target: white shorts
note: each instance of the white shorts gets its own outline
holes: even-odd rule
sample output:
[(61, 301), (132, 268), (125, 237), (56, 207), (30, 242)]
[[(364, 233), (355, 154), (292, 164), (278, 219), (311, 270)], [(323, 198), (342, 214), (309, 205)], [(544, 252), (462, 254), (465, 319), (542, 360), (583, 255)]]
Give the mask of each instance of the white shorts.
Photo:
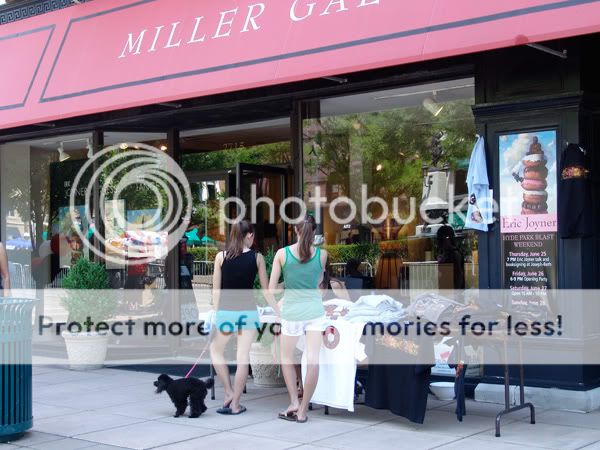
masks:
[(315, 319), (304, 321), (290, 321), (281, 319), (281, 333), (282, 335), (295, 337), (304, 335), (308, 331), (324, 331), (327, 327), (324, 315), (320, 317)]

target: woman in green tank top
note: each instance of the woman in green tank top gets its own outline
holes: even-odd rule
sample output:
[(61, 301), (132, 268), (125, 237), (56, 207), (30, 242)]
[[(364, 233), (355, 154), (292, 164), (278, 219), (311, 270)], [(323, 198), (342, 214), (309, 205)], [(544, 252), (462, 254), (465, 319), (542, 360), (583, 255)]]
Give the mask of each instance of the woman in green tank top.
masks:
[[(274, 260), (269, 287), (272, 292), (276, 290), (281, 275), (283, 275), (285, 289), (281, 309), (281, 365), (290, 399), (290, 404), (287, 409), (279, 414), (280, 418), (301, 423), (306, 422), (308, 406), (317, 384), (319, 371), (319, 357), (323, 332), (325, 328), (325, 313), (319, 288), (327, 258), (327, 252), (314, 245), (316, 222), (313, 216), (307, 216), (306, 220), (295, 227), (298, 242), (277, 252)], [(301, 335), (306, 335), (305, 349), (307, 361), (306, 378), (304, 384), (304, 394), (301, 403), (298, 397), (294, 352)]]

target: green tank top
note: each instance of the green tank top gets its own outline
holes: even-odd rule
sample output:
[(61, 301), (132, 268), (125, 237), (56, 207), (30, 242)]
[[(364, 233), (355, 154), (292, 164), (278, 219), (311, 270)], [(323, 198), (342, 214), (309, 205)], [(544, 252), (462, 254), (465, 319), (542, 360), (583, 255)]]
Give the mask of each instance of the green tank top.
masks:
[(322, 299), (318, 288), (318, 284), (323, 271), (321, 260), (320, 248), (317, 248), (313, 257), (305, 263), (301, 263), (299, 259), (294, 256), (289, 247), (285, 247), (286, 256), (284, 265), (282, 269), (285, 286), (283, 305), (281, 315), (282, 319), (290, 321), (302, 321), (315, 319), (324, 315), (325, 311), (322, 303)]

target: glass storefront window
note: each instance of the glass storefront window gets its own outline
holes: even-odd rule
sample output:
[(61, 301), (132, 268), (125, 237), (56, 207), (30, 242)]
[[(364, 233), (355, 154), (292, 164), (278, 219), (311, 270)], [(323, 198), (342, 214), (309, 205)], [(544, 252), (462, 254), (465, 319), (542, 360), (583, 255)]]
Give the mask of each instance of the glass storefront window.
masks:
[[(476, 234), (463, 228), (467, 206), (466, 177), (470, 155), (475, 139), (475, 126), (471, 108), (474, 101), (474, 80), (469, 78), (326, 99), (305, 104), (303, 125), (304, 191), (305, 203), (316, 205), (313, 213), (321, 215), (322, 229), (325, 244), (330, 251), (333, 268), (339, 274), (345, 274), (348, 260), (359, 260), (363, 273), (373, 275), (376, 288), (451, 288), (476, 287), (478, 283)], [(443, 227), (442, 234), (450, 230), (454, 244), (450, 251), (438, 237), (438, 231)]]
[[(291, 188), (291, 173), (292, 155), (290, 139), (290, 122), (288, 117), (244, 124), (185, 131), (181, 132), (180, 146), (183, 153), (181, 162), (190, 186), (193, 201), (191, 219), (180, 258), (188, 267), (191, 277), (180, 276), (180, 287), (193, 288), (200, 308), (210, 308), (212, 280), (215, 259), (218, 252), (224, 250), (227, 244), (228, 228), (222, 221), (221, 207), (223, 202), (230, 198), (237, 198), (250, 207), (250, 194), (254, 187), (258, 196), (268, 197), (278, 208)], [(255, 209), (256, 236), (254, 245), (258, 251), (263, 253), (268, 261), (274, 257), (275, 251), (290, 241), (291, 228), (283, 222), (276, 212), (274, 221), (270, 223), (266, 205), (262, 204)], [(225, 211), (226, 217), (235, 218), (238, 213), (234, 204)], [(245, 215), (250, 216), (250, 208)]]
[(79, 134), (0, 145), (2, 235), (9, 259), (11, 278), (11, 287), (18, 289), (42, 288), (58, 284), (67, 270), (81, 257), (89, 257), (89, 249), (82, 244), (75, 227), (86, 230), (90, 227), (81, 211), (84, 203), (85, 191), (77, 192), (76, 199), (79, 214), (73, 219), (69, 211), (69, 198), (73, 181), (76, 174), (87, 158), (91, 134)]

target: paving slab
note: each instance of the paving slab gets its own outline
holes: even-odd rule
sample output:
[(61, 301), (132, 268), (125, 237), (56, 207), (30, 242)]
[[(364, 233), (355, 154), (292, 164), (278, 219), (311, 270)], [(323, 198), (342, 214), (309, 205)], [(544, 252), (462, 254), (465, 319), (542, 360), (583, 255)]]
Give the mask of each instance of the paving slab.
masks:
[(471, 437), (461, 439), (436, 447), (436, 450), (463, 450), (474, 449), (497, 450), (522, 450), (531, 449), (532, 446), (513, 444), (506, 442), (500, 438), (495, 441), (491, 441), (483, 443), (479, 440)]
[(333, 408), (329, 408), (329, 414), (325, 414), (325, 408), (320, 405), (315, 405), (313, 408), (313, 414), (322, 419), (347, 422), (368, 425), (373, 425), (391, 420), (397, 417), (387, 410), (378, 410), (362, 405), (355, 405), (355, 411), (352, 412), (345, 410)]
[(185, 441), (195, 438), (215, 433), (215, 430), (173, 424), (156, 421), (146, 421), (146, 422), (100, 431), (78, 435), (78, 438), (98, 443), (140, 450), (153, 448)]
[(59, 435), (40, 432), (34, 429), (29, 431), (25, 433), (23, 437), (19, 439), (14, 442), (9, 443), (17, 446), (24, 447), (30, 446), (53, 441), (65, 438)]
[(331, 437), (350, 433), (354, 431), (366, 429), (367, 424), (356, 424), (338, 421), (336, 422), (319, 418), (314, 414), (309, 414), (309, 418), (308, 422), (300, 424), (283, 420), (277, 418), (256, 424), (236, 429), (236, 433), (254, 436), (270, 438), (279, 438), (303, 444), (310, 443)]
[(175, 409), (167, 396), (156, 396), (150, 396), (148, 400), (130, 403), (127, 402), (114, 405), (108, 408), (100, 408), (96, 410), (109, 412), (112, 414), (133, 418), (149, 420), (165, 418), (171, 417), (174, 413)]
[(36, 421), (35, 429), (44, 432), (52, 433), (70, 437), (81, 434), (110, 429), (141, 422), (143, 419), (131, 418), (119, 415), (95, 411), (86, 411), (79, 413), (66, 415), (44, 419)]
[[(536, 415), (536, 422), (540, 423), (560, 425), (574, 427), (588, 428), (598, 430), (600, 430), (600, 417), (595, 414), (560, 411), (544, 411)], [(526, 419), (521, 419), (519, 420), (526, 421)]]
[(39, 450), (76, 450), (85, 449), (97, 444), (87, 441), (77, 439), (67, 438), (53, 441), (35, 444), (30, 444), (28, 448)]
[(432, 435), (427, 433), (402, 429), (396, 429), (380, 425), (374, 425), (367, 428), (341, 434), (313, 442), (318, 446), (323, 446), (338, 449), (346, 449), (367, 450), (389, 448), (426, 449), (449, 443), (457, 439), (456, 437), (438, 434)]
[(534, 425), (519, 421), (514, 422), (502, 425), (500, 438), (496, 438), (493, 433), (484, 432), (473, 436), (475, 439), (486, 441), (486, 445), (491, 441), (502, 440), (502, 442), (528, 446), (554, 449), (561, 450), (578, 449), (599, 441), (600, 441), (600, 431), (589, 429), (564, 426), (552, 424), (538, 423)]
[(235, 450), (280, 450), (293, 448), (297, 448), (298, 444), (294, 442), (287, 442), (283, 440), (244, 435), (230, 432), (223, 432), (217, 434), (206, 436), (200, 438), (161, 447), (158, 448), (161, 450), (195, 450), (205, 448)]
[(209, 428), (222, 431), (233, 430), (248, 426), (265, 422), (277, 417), (277, 412), (269, 412), (249, 410), (245, 413), (237, 415), (223, 415), (216, 413), (216, 409), (211, 409), (196, 419), (190, 419), (186, 417), (176, 418), (172, 417), (160, 419), (161, 422), (171, 423), (179, 425)]
[(60, 416), (75, 413), (80, 411), (75, 408), (71, 407), (51, 405), (47, 405), (43, 403), (37, 402), (33, 402), (32, 407), (33, 412), (34, 422), (37, 422), (37, 420)]
[(461, 437), (465, 437), (482, 432), (490, 433), (494, 427), (495, 423), (493, 419), (489, 417), (473, 415), (464, 416), (462, 423), (458, 421), (455, 415), (444, 411), (432, 410), (427, 412), (424, 423), (420, 424), (413, 423), (402, 417), (396, 417), (377, 426), (383, 429), (385, 428), (394, 429), (400, 428), (405, 430), (418, 432), (429, 435), (436, 434), (441, 434), (446, 436)]

